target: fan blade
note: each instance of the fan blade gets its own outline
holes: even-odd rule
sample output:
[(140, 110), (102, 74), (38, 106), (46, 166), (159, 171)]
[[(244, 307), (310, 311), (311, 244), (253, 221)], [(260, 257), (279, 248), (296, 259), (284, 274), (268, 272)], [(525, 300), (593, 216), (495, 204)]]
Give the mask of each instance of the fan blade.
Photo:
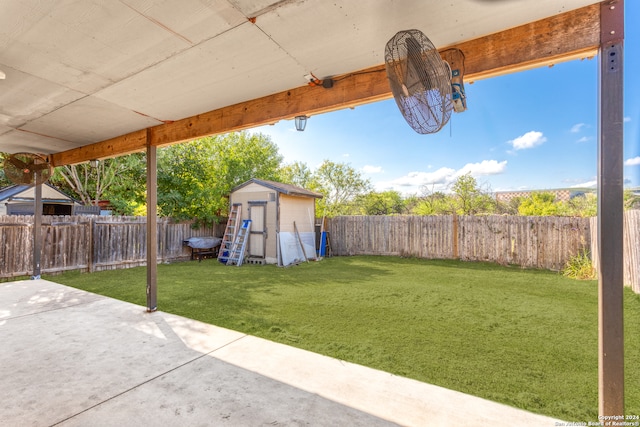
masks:
[(27, 163), (24, 162), (19, 159), (13, 155), (10, 155), (6, 160), (18, 169), (21, 170), (27, 169), (28, 167)]
[(405, 77), (405, 85), (411, 94), (411, 89), (419, 85), (418, 87), (424, 87), (425, 83), (429, 81), (429, 77), (427, 71), (427, 64), (422, 54), (422, 49), (418, 41), (412, 37), (408, 37), (405, 41), (407, 52), (407, 67)]
[(33, 172), (40, 172), (44, 170), (48, 170), (50, 167), (48, 163), (42, 163), (36, 164), (38, 163), (33, 163), (29, 165), (28, 165), (30, 170)]

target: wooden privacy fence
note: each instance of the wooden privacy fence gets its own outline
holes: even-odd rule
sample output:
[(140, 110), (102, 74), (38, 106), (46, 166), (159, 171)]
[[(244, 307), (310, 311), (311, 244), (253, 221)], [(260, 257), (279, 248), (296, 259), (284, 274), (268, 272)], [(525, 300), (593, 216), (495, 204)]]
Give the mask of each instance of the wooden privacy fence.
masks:
[[(458, 259), (472, 261), (485, 261), (559, 271), (572, 256), (586, 249), (597, 255), (597, 219), (592, 218), (499, 216), (345, 216), (328, 219), (327, 224), (332, 255), (377, 255), (410, 256), (431, 259)], [(44, 216), (41, 231), (43, 238), (41, 266), (43, 274), (71, 270), (95, 271), (146, 265), (146, 217)], [(33, 238), (33, 216), (0, 216), (0, 279), (32, 274)], [(158, 218), (158, 262), (166, 262), (188, 259), (191, 251), (182, 242), (190, 237), (201, 236), (221, 236), (225, 225), (192, 229), (192, 222), (177, 222), (164, 218)], [(624, 220), (624, 269), (625, 284), (630, 285), (636, 293), (640, 293), (640, 210), (625, 211)], [(594, 265), (597, 269), (597, 256), (592, 256)]]
[(529, 268), (560, 270), (569, 258), (588, 246), (590, 239), (589, 218), (501, 216), (345, 216), (328, 219), (332, 255), (357, 255), (361, 254), (410, 256), (432, 259), (458, 259), (470, 261), (486, 261), (504, 264), (514, 264)]
[[(528, 268), (538, 268), (559, 271), (570, 258), (585, 250), (591, 254), (594, 266), (597, 271), (597, 218), (501, 216), (342, 216), (326, 220), (330, 239), (331, 254), (338, 256), (361, 255), (380, 255), (411, 256), (430, 259), (459, 259), (469, 261), (488, 261), (506, 265), (513, 264)], [(624, 213), (624, 270), (625, 284), (631, 287), (636, 293), (640, 293), (640, 210), (631, 210)]]
[[(102, 270), (146, 265), (146, 217), (49, 216), (44, 216), (41, 231), (43, 239), (42, 248), (41, 269), (42, 273), (54, 273), (69, 270), (98, 271)], [(5, 278), (29, 275), (33, 273), (33, 216), (0, 216), (0, 278)], [(193, 222), (177, 222), (164, 218), (158, 218), (158, 262), (165, 262), (188, 259), (191, 253), (189, 248), (183, 245), (183, 241), (191, 237), (221, 235), (224, 226), (205, 227), (192, 229)]]

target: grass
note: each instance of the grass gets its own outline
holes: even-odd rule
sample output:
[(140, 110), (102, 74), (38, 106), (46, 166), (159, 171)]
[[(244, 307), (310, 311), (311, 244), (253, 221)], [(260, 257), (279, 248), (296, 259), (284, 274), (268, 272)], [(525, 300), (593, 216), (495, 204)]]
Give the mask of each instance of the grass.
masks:
[[(158, 307), (162, 310), (456, 390), (546, 415), (574, 421), (597, 421), (597, 283), (593, 281), (575, 281), (552, 272), (496, 266), (492, 264), (363, 256), (359, 257), (337, 257), (284, 269), (270, 266), (227, 267), (213, 260), (158, 266)], [(137, 268), (88, 274), (67, 273), (47, 279), (145, 306), (146, 269)], [(640, 414), (640, 297), (625, 289), (625, 340), (626, 414)]]

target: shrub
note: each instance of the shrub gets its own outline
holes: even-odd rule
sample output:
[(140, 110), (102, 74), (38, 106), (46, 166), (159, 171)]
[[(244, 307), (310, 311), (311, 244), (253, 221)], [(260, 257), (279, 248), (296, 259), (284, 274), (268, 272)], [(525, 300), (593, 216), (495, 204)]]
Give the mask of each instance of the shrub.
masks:
[(584, 249), (567, 261), (561, 273), (566, 277), (581, 280), (591, 280), (596, 279), (596, 273), (594, 268), (588, 251)]

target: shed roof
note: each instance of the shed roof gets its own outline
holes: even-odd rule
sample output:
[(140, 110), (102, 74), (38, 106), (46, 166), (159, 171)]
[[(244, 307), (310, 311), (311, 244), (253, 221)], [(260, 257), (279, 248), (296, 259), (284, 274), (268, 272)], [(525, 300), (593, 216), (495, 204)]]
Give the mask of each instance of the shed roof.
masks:
[[(13, 185), (0, 190), (0, 202), (11, 201), (13, 200), (18, 201), (28, 201), (33, 200), (35, 196), (34, 191), (35, 185)], [(42, 201), (48, 203), (78, 203), (78, 202), (46, 182), (43, 187)]]
[(301, 197), (322, 198), (322, 194), (308, 190), (298, 186), (267, 180), (253, 178), (232, 189), (232, 193), (251, 184), (257, 184), (268, 188), (282, 194)]

